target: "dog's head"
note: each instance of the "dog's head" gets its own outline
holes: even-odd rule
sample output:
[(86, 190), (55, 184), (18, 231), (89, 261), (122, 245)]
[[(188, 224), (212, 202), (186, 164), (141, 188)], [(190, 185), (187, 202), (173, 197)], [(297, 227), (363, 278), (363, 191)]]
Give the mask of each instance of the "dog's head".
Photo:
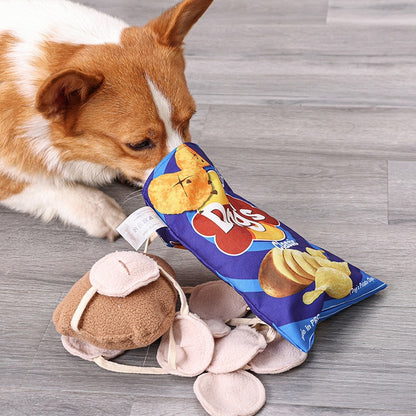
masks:
[(81, 160), (95, 163), (112, 168), (136, 185), (142, 184), (151, 170), (165, 155), (182, 142), (190, 140), (189, 122), (195, 111), (195, 103), (188, 90), (184, 74), (185, 66), (182, 47), (184, 38), (195, 22), (202, 16), (213, 0), (185, 0), (180, 3), (143, 27), (131, 27), (123, 30), (119, 44), (83, 45), (73, 45), (74, 52), (68, 62), (47, 78), (40, 87), (36, 99), (36, 107), (51, 123), (52, 130), (60, 134), (54, 135), (54, 146), (60, 150), (63, 160)]

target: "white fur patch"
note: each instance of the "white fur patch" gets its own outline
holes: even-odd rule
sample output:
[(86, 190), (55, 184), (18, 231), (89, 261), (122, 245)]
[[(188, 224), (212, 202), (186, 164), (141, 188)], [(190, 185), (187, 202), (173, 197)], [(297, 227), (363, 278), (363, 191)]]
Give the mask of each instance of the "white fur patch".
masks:
[(118, 171), (101, 164), (78, 160), (62, 163), (59, 172), (64, 179), (73, 182), (82, 182), (91, 185), (103, 185), (114, 181), (118, 175)]
[(7, 56), (13, 67), (13, 73), (17, 74), (19, 90), (29, 99), (34, 100), (36, 93), (33, 76), (34, 75), (33, 62), (40, 53), (39, 46), (44, 40), (74, 44), (87, 44), (120, 43), (121, 32), (129, 25), (123, 21), (82, 5), (64, 0), (1, 0), (0, 5), (0, 32), (7, 32), (20, 39)]
[(109, 168), (103, 165), (91, 162), (78, 160), (62, 162), (59, 150), (54, 147), (50, 139), (50, 131), (49, 122), (40, 115), (37, 115), (23, 126), (23, 137), (28, 139), (33, 151), (41, 160), (45, 165), (49, 172), (58, 172), (62, 178), (68, 181), (75, 182), (82, 182), (93, 185), (99, 185), (111, 182), (118, 176), (116, 170)]
[[(50, 138), (50, 126), (48, 121), (44, 119), (41, 115), (36, 115), (23, 125), (19, 136), (14, 139), (19, 146), (29, 146), (34, 154), (36, 154), (49, 172), (60, 174), (55, 179), (56, 183), (63, 180), (71, 182), (82, 182), (91, 185), (101, 185), (109, 183), (115, 180), (120, 172), (101, 164), (80, 160), (62, 161), (59, 149), (55, 148)], [(29, 182), (45, 180), (46, 175), (29, 175), (15, 167), (9, 166), (2, 161), (0, 155), (0, 171), (12, 178)]]
[(63, 222), (81, 227), (86, 230), (88, 234), (98, 237), (106, 237), (113, 239), (116, 235), (116, 227), (125, 219), (125, 215), (119, 205), (112, 199), (99, 190), (91, 188), (78, 184), (66, 185), (48, 181), (44, 181), (28, 185), (23, 191), (4, 200), (0, 201), (1, 204), (9, 208), (19, 211), (29, 213), (48, 221), (55, 217), (59, 217)]
[(21, 135), (25, 138), (28, 138), (33, 151), (42, 161), (45, 165), (48, 171), (54, 171), (58, 169), (60, 164), (60, 155), (57, 149), (54, 148), (50, 139), (50, 126), (48, 121), (44, 119), (41, 115), (34, 116), (22, 126), (23, 134)]
[(155, 103), (160, 119), (164, 122), (167, 138), (167, 149), (169, 153), (178, 146), (184, 142), (180, 134), (174, 128), (172, 124), (172, 111), (170, 102), (168, 100), (156, 86), (148, 76), (147, 81)]
[(56, 197), (49, 190), (47, 182), (37, 182), (39, 183), (32, 184), (28, 186), (21, 192), (6, 199), (1, 201), (1, 204), (11, 209), (28, 213), (41, 218), (45, 221), (49, 221), (57, 215), (56, 210), (52, 203)]
[(8, 165), (0, 158), (0, 172), (8, 177), (12, 179), (16, 179), (19, 181), (31, 182), (34, 178), (34, 175), (30, 175), (24, 172), (22, 172), (22, 170), (17, 167)]

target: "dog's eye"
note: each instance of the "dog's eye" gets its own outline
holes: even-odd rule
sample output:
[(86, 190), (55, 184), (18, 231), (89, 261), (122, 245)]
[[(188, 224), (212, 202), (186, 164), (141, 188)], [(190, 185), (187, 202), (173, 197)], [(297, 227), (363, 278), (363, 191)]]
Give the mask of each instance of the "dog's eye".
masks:
[(127, 147), (128, 147), (132, 150), (137, 151), (154, 148), (153, 147), (155, 146), (151, 139), (147, 138), (146, 139), (140, 142), (136, 143), (127, 143)]

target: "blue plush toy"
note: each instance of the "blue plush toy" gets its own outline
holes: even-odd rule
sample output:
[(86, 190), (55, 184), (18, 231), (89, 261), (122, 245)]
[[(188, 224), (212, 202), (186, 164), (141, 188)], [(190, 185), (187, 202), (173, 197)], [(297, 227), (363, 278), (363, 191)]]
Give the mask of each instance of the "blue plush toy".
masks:
[(192, 143), (179, 146), (162, 160), (147, 180), (143, 190), (143, 194), (147, 205), (153, 208), (166, 226), (157, 231), (169, 246), (187, 248), (206, 266), (243, 296), (253, 313), (270, 325), (297, 347), (306, 352), (312, 347), (316, 327), (319, 322), (385, 288), (386, 284), (370, 276), (356, 267), (325, 250), (310, 243), (288, 227), (234, 193), (199, 147)]

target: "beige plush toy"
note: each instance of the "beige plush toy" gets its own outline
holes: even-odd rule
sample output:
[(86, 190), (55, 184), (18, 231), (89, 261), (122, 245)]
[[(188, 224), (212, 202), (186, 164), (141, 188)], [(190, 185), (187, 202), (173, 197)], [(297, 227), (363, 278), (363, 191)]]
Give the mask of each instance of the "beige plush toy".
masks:
[(149, 345), (162, 336), (172, 325), (176, 311), (177, 292), (168, 276), (175, 277), (174, 271), (165, 261), (158, 257), (129, 251), (112, 253), (99, 260), (73, 287), (56, 309), (53, 316), (53, 321), (58, 332), (64, 336), (73, 337), (90, 343), (99, 348), (117, 350), (125, 350), (143, 347)]
[[(184, 291), (177, 282), (172, 268), (160, 258), (135, 252), (114, 252), (96, 262), (88, 273), (76, 283), (54, 312), (53, 320), (66, 350), (74, 355), (94, 362), (101, 367), (114, 372), (146, 374), (172, 374), (185, 377), (198, 377), (194, 384), (195, 395), (208, 413), (213, 416), (250, 416), (258, 412), (265, 402), (265, 390), (259, 379), (247, 371), (262, 373), (280, 373), (301, 364), (306, 358), (306, 354), (299, 350), (257, 318), (242, 318), (248, 311), (247, 304), (242, 297), (223, 281), (208, 282), (186, 290), (190, 293), (189, 306)], [(156, 358), (160, 367), (154, 368), (124, 365), (109, 360), (129, 349), (138, 348), (149, 345), (161, 336)], [(178, 294), (180, 299), (180, 309), (176, 313), (176, 303)]]

